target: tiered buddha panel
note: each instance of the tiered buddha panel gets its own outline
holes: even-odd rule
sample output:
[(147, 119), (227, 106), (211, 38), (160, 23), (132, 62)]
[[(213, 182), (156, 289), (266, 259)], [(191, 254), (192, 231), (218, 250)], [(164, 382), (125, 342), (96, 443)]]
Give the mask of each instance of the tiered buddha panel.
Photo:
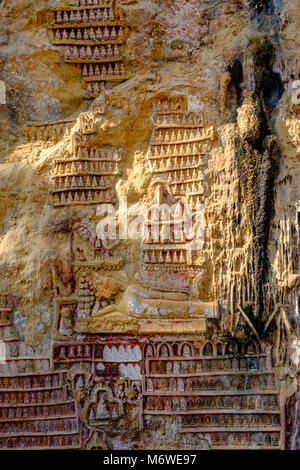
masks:
[(10, 375), (12, 376), (19, 373), (31, 373), (37, 371), (49, 371), (50, 361), (48, 357), (40, 356), (35, 355), (33, 349), (20, 340), (14, 333), (12, 330), (12, 325), (9, 319), (9, 315), (12, 310), (12, 307), (0, 307), (0, 338), (2, 353), (4, 352), (5, 356), (4, 361), (0, 361), (0, 375)]
[(140, 345), (136, 339), (127, 337), (123, 340), (119, 336), (118, 340), (108, 339), (104, 341), (96, 340), (92, 342), (56, 342), (53, 349), (53, 362), (55, 370), (70, 370), (77, 364), (83, 363), (92, 375), (94, 380), (115, 380), (121, 377), (127, 377), (133, 380), (141, 380), (141, 365), (142, 357)]
[(88, 89), (89, 97), (94, 97), (103, 91), (108, 81), (113, 82), (119, 82), (124, 80), (128, 77), (125, 70), (124, 63), (120, 48), (125, 41), (125, 32), (126, 24), (122, 21), (116, 19), (116, 13), (113, 7), (113, 1), (109, 0), (99, 0), (96, 2), (90, 2), (82, 3), (78, 6), (73, 6), (57, 7), (52, 9), (54, 16), (54, 23), (49, 27), (52, 34), (52, 40), (55, 45), (65, 45), (65, 62), (73, 64), (79, 64), (82, 70), (83, 79), (88, 85)]
[(119, 174), (119, 166), (123, 153), (118, 150), (114, 151), (110, 149), (102, 149), (80, 146), (76, 148), (75, 157), (67, 153), (54, 161), (52, 169), (52, 176), (53, 182), (51, 190), (50, 202), (55, 206), (72, 205), (85, 205), (107, 203), (112, 203), (114, 195), (114, 185), (116, 176)]
[(23, 129), (24, 144), (30, 144), (43, 141), (44, 142), (55, 143), (62, 139), (70, 134), (70, 131), (75, 122), (74, 120), (63, 120), (54, 122), (56, 123), (51, 122), (35, 123), (28, 126)]
[(284, 415), (280, 402), (279, 382), (270, 367), (270, 359), (266, 354), (260, 353), (252, 347), (240, 354), (230, 352), (220, 343), (217, 348), (211, 343), (200, 345), (192, 342), (184, 343), (150, 343), (145, 350), (145, 377), (143, 377), (143, 411), (144, 419), (149, 420), (152, 415), (169, 415), (181, 417), (181, 432), (203, 433), (208, 438), (213, 449), (277, 449), (284, 448)]
[(37, 450), (52, 449), (71, 449), (81, 448), (81, 441), (75, 401), (68, 399), (62, 373), (47, 373), (35, 375), (22, 374), (12, 377), (0, 377), (0, 450), (19, 449)]
[[(145, 271), (167, 271), (186, 272), (198, 269), (202, 262), (198, 243), (190, 243), (194, 236), (190, 237), (185, 231), (196, 230), (199, 225), (199, 215), (202, 211), (207, 193), (204, 170), (207, 164), (208, 153), (211, 147), (211, 143), (214, 138), (214, 132), (212, 126), (205, 126), (203, 114), (186, 113), (187, 104), (184, 96), (179, 98), (161, 99), (156, 104), (154, 119), (154, 130), (148, 155), (148, 161), (153, 177), (153, 183), (166, 184), (170, 193), (175, 197), (174, 201), (178, 201), (178, 208), (169, 207), (169, 214), (164, 215), (163, 210), (157, 219), (151, 213), (151, 220), (147, 220), (145, 224), (145, 236), (142, 247), (144, 267)], [(188, 204), (191, 217), (190, 229), (186, 226), (185, 216), (188, 210), (184, 203)]]
[(163, 100), (158, 103), (157, 110), (154, 119), (155, 130), (152, 139), (149, 157), (150, 166), (153, 174), (158, 175), (167, 181), (172, 189), (172, 193), (176, 196), (185, 197), (189, 203), (195, 206), (204, 202), (205, 192), (204, 169), (206, 162), (206, 155), (210, 147), (210, 142), (213, 140), (214, 134), (212, 126), (205, 126), (203, 122), (203, 116), (192, 113), (186, 114), (181, 107), (175, 106), (171, 100)]
[(63, 384), (64, 378), (62, 373), (50, 373), (50, 358), (36, 356), (31, 347), (18, 339), (12, 331), (9, 315), (13, 307), (0, 307), (0, 340), (5, 349), (5, 360), (0, 362), (0, 449), (37, 449), (60, 448), (80, 448), (81, 444), (79, 439), (78, 420), (76, 416), (75, 402), (67, 398), (66, 388)]
[(193, 262), (193, 252), (189, 250), (187, 245), (188, 241), (184, 233), (183, 215), (177, 218), (176, 212), (164, 214), (164, 209), (158, 213), (157, 221), (153, 218), (145, 222), (145, 237), (142, 245), (144, 268), (147, 271), (183, 271), (199, 269)]

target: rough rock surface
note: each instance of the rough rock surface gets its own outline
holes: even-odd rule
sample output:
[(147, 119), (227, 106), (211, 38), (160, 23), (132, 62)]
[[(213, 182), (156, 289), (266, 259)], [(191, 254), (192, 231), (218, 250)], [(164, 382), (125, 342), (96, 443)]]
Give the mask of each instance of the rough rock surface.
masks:
[[(4, 345), (6, 360), (0, 364), (0, 448), (165, 449), (299, 449), (300, 279), (300, 194), (299, 177), (300, 127), (299, 72), (298, 68), (300, 0), (119, 0), (114, 1), (29, 0), (0, 0), (0, 342)], [(192, 225), (200, 226), (200, 237), (195, 245), (185, 234), (174, 240), (163, 232), (163, 222), (158, 223), (160, 232), (152, 238), (140, 228), (147, 210), (155, 204), (177, 205), (171, 224), (184, 219), (179, 209), (188, 202), (192, 207)], [(112, 210), (117, 221), (117, 237), (107, 235), (107, 211)], [(119, 237), (122, 213), (127, 215), (128, 233)], [(78, 32), (86, 20), (86, 39), (78, 39)], [(79, 12), (77, 19), (68, 17), (71, 12)], [(89, 19), (92, 10), (101, 16)]]

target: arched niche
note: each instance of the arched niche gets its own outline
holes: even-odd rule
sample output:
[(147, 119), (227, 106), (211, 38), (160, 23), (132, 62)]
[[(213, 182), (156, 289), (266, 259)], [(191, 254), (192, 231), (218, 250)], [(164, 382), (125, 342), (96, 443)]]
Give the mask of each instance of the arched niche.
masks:
[(191, 344), (187, 343), (182, 343), (179, 348), (179, 355), (183, 357), (193, 357), (193, 348)]
[(154, 356), (154, 349), (152, 345), (151, 344), (147, 344), (145, 348), (145, 354), (144, 352), (145, 358), (155, 357)]
[(158, 356), (162, 358), (165, 357), (170, 357), (172, 355), (172, 351), (170, 345), (163, 343), (158, 346)]
[(214, 348), (212, 343), (211, 342), (207, 342), (203, 347), (202, 354), (204, 356), (213, 356), (214, 354)]

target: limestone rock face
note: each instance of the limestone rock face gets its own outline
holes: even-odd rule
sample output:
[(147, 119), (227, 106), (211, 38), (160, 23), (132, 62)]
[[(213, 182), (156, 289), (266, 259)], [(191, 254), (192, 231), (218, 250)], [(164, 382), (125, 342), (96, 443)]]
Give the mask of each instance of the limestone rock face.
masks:
[(11, 0), (0, 4), (0, 449), (299, 449), (299, 390), (300, 174), (299, 27), (300, 1), (204, 0)]

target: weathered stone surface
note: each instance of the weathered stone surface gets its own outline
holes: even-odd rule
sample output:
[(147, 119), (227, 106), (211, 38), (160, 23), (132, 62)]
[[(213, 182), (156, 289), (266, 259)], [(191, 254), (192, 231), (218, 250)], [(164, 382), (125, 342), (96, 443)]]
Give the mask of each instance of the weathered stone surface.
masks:
[(73, 0), (13, 0), (0, 3), (0, 275), (0, 448), (65, 449), (299, 449), (299, 260), (300, 218), (299, 155), (300, 149), (299, 66), (298, 62), (300, 0), (276, 1), (160, 0)]

